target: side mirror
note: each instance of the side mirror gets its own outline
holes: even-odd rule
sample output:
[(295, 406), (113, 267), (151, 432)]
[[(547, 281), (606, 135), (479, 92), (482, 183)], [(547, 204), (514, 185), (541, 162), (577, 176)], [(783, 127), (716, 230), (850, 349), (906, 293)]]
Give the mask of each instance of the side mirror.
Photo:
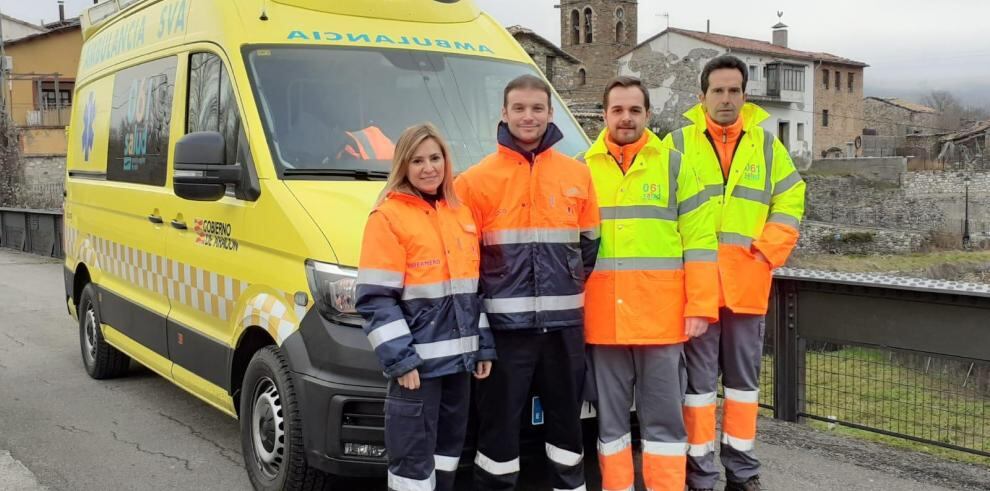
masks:
[(177, 142), (175, 149), (173, 181), (174, 192), (181, 198), (199, 201), (216, 201), (224, 196), (228, 184), (238, 185), (241, 181), (243, 169), (239, 164), (229, 165), (225, 163), (225, 141), (222, 133), (211, 131), (188, 133)]

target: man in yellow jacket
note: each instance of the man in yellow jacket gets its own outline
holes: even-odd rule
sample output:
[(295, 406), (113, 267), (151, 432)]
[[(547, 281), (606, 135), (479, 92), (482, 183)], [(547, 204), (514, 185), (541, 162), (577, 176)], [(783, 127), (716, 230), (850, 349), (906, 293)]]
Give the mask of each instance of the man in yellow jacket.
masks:
[(805, 185), (782, 143), (758, 125), (770, 116), (760, 107), (746, 102), (747, 66), (736, 57), (725, 55), (713, 59), (702, 69), (700, 103), (684, 115), (693, 123), (668, 135), (665, 141), (683, 154), (683, 161), (696, 167), (710, 199), (718, 205), (718, 265), (720, 280), (720, 321), (685, 346), (688, 380), (684, 411), (689, 443), (687, 483), (692, 490), (714, 489), (719, 473), (714, 460), (717, 377), (722, 373), (725, 396), (720, 457), (726, 471), (727, 491), (762, 489), (759, 479), (760, 464), (754, 453), (759, 393), (759, 379), (766, 315), (773, 269), (783, 265), (797, 242), (799, 224), (803, 215)]
[(585, 155), (599, 201), (602, 227), (598, 259), (586, 287), (586, 336), (593, 368), (599, 427), (598, 452), (604, 490), (625, 490), (634, 487), (634, 471), (630, 429), (630, 411), (635, 395), (643, 452), (643, 476), (647, 489), (684, 491), (687, 441), (681, 405), (687, 384), (682, 346), (689, 337), (701, 335), (717, 317), (718, 301), (714, 207), (693, 168), (645, 127), (650, 115), (649, 93), (637, 78), (619, 76), (608, 84), (604, 98), (606, 128)]

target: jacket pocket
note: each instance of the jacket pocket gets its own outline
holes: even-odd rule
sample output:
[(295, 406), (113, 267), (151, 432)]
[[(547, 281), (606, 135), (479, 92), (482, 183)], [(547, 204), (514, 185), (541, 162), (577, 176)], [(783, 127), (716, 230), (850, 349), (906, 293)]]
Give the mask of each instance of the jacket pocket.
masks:
[(722, 246), (719, 251), (719, 268), (726, 304), (729, 308), (741, 313), (765, 313), (767, 308), (772, 280), (771, 270), (769, 264), (756, 258), (749, 250), (736, 246)]
[(426, 457), (426, 453), (422, 450), (426, 447), (428, 437), (424, 414), (424, 401), (394, 397), (387, 397), (385, 404), (385, 441), (387, 452), (392, 460), (415, 460)]

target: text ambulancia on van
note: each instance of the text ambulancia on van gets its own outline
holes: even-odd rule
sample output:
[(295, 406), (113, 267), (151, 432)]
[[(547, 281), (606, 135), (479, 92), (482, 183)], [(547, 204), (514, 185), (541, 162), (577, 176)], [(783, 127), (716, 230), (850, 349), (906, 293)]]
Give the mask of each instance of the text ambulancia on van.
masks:
[[(85, 370), (96, 379), (125, 375), (131, 358), (241, 422), (244, 459), (252, 482), (258, 489), (311, 488), (327, 473), (342, 475), (384, 475), (383, 438), (384, 377), (354, 309), (354, 286), (364, 223), (388, 173), (394, 141), (405, 127), (425, 120), (435, 123), (449, 140), (457, 170), (463, 170), (494, 150), (504, 84), (522, 74), (540, 74), (527, 55), (500, 25), (467, 0), (110, 0), (91, 7), (82, 16), (84, 41), (69, 139), (65, 212), (65, 285), (69, 312), (78, 319)], [(587, 147), (587, 140), (555, 95), (556, 120), (566, 137), (557, 148), (573, 156)]]

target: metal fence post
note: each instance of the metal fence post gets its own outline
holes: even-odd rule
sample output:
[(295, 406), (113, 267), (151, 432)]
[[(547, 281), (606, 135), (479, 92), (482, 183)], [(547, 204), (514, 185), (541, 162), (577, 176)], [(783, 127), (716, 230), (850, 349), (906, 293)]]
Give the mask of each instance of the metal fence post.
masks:
[(790, 280), (776, 280), (776, 318), (774, 323), (776, 339), (775, 368), (774, 415), (776, 419), (792, 422), (798, 421), (803, 384), (803, 351), (797, 335), (797, 313), (798, 303), (797, 282)]

